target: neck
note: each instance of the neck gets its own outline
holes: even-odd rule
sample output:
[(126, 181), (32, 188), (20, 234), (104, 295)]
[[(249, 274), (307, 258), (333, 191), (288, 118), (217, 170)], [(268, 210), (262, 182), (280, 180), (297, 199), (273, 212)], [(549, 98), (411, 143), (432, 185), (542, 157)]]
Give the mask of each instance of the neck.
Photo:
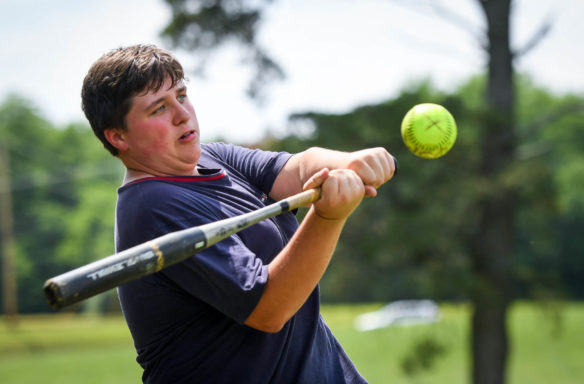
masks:
[[(123, 181), (122, 185), (124, 185), (136, 180), (149, 177), (154, 177), (161, 176), (163, 175), (157, 175), (149, 173), (139, 170), (130, 168), (126, 168), (126, 172)], [(199, 175), (197, 168), (195, 167), (192, 172), (192, 176), (196, 176)], [(190, 176), (188, 175), (182, 175), (185, 176)]]

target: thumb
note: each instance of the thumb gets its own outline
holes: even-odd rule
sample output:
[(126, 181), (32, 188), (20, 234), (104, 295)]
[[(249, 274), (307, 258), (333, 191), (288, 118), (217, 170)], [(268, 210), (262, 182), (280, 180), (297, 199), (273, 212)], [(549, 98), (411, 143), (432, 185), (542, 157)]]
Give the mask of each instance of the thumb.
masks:
[(328, 177), (329, 173), (329, 169), (327, 168), (323, 168), (323, 169), (319, 171), (310, 177), (306, 182), (303, 187), (303, 190), (306, 190), (315, 188), (320, 187), (323, 183)]

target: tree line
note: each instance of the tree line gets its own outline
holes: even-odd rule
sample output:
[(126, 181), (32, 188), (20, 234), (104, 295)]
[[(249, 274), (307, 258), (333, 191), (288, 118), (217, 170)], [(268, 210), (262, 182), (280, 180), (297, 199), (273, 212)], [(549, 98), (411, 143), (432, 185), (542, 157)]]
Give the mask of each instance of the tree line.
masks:
[[(536, 85), (528, 77), (518, 77), (517, 125), (521, 143), (510, 166), (496, 180), (480, 173), (478, 147), (481, 141), (485, 109), (481, 98), (485, 88), (485, 76), (476, 76), (451, 93), (440, 92), (425, 81), (382, 103), (362, 106), (343, 114), (324, 114), (313, 110), (290, 116), (289, 133), (286, 137), (266, 137), (254, 146), (270, 150), (301, 151), (313, 145), (349, 151), (374, 146), (384, 146), (400, 160), (400, 171), (397, 177), (382, 187), (378, 197), (365, 200), (349, 221), (321, 286), (325, 302), (381, 302), (410, 298), (430, 298), (440, 300), (468, 300), (481, 283), (472, 273), (469, 237), (477, 227), (476, 200), (504, 185), (515, 193), (518, 232), (513, 241), (514, 256), (509, 269), (513, 299), (584, 299), (584, 259), (578, 241), (584, 227), (584, 125), (582, 118), (584, 99), (576, 95), (557, 95)], [(58, 128), (42, 117), (31, 101), (11, 95), (0, 104), (0, 139), (9, 156), (9, 171), (12, 204), (14, 252), (18, 308), (21, 313), (50, 312), (42, 296), (42, 285), (47, 278), (113, 253), (114, 214), (116, 194), (123, 172), (121, 164), (103, 149), (86, 123), (77, 123)], [(400, 121), (410, 107), (421, 102), (441, 103), (453, 113), (459, 128), (458, 140), (451, 152), (437, 160), (420, 159), (408, 152), (400, 137)], [(69, 310), (117, 310), (115, 295), (111, 293)]]

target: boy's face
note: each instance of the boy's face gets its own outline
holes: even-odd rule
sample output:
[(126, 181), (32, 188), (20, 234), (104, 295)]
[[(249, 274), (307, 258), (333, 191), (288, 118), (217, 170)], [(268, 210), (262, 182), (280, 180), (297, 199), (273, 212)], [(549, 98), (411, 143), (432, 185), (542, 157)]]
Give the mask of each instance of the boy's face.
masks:
[(130, 109), (126, 116), (126, 130), (115, 129), (107, 137), (119, 151), (118, 156), (128, 168), (156, 176), (193, 175), (201, 153), (199, 128), (194, 108), (187, 96), (186, 87), (182, 82), (171, 88), (171, 82), (168, 78), (159, 90), (137, 95), (132, 98)]

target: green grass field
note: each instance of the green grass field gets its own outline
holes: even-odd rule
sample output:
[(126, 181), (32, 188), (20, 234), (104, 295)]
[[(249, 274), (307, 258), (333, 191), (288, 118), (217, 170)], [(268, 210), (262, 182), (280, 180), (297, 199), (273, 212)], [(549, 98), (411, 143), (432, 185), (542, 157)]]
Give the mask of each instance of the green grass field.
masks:
[[(22, 316), (16, 330), (2, 324), (0, 328), (0, 380), (3, 384), (52, 383), (86, 383), (140, 383), (141, 370), (135, 361), (135, 354), (129, 333), (121, 317), (99, 317), (66, 314), (62, 315)], [(322, 314), (363, 375), (372, 383), (469, 383), (468, 337), (469, 329), (469, 311), (465, 305), (441, 304), (441, 320), (437, 323), (405, 327), (395, 327), (366, 332), (358, 332), (352, 327), (356, 315), (378, 309), (380, 305), (325, 306)], [(509, 320), (512, 348), (508, 377), (508, 383), (581, 383), (584, 379), (581, 351), (584, 341), (584, 304), (568, 303), (551, 308), (533, 304), (515, 304)]]

